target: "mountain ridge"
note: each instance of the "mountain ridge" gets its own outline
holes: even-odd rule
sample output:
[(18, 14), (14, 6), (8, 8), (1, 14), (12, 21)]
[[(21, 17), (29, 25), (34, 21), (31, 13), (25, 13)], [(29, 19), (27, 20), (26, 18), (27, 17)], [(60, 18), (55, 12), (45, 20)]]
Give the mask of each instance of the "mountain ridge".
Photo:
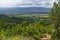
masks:
[(8, 8), (0, 8), (0, 13), (39, 13), (46, 12), (50, 12), (51, 9), (50, 8), (38, 7), (10, 7)]

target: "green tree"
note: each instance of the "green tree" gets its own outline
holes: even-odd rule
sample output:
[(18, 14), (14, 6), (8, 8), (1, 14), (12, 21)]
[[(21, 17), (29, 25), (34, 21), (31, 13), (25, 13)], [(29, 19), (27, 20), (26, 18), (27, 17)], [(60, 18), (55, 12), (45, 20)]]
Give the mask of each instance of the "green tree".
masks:
[(60, 5), (59, 7), (60, 3), (60, 0), (58, 3), (54, 2), (54, 5), (52, 9), (51, 10), (50, 17), (52, 21), (52, 24), (54, 24), (55, 31), (57, 39), (58, 38), (60, 38)]

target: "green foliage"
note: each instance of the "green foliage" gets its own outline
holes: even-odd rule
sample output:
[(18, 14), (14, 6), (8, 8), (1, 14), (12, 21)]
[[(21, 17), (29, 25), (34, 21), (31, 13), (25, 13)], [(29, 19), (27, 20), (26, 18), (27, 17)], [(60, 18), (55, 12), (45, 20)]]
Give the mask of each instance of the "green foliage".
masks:
[(34, 17), (22, 17), (18, 18), (14, 17), (11, 17), (7, 16), (9, 17), (5, 16), (7, 17), (3, 16), (5, 17), (0, 17), (0, 39), (5, 39), (12, 36), (20, 35), (30, 37), (36, 38), (40, 38), (43, 34), (48, 33), (52, 34), (53, 33), (52, 29), (53, 30), (50, 26), (49, 28), (50, 23), (49, 19), (48, 21), (46, 20), (40, 20), (40, 18)]
[[(40, 21), (36, 21), (32, 23), (29, 23), (29, 25), (27, 21), (23, 21), (22, 23), (17, 25), (14, 27), (13, 26), (11, 30), (13, 34), (19, 34), (25, 36), (29, 36), (38, 38), (43, 35), (43, 34), (48, 33), (52, 34), (53, 33), (52, 29), (53, 30), (50, 26), (50, 28), (46, 26), (43, 25), (43, 23), (42, 25)], [(27, 23), (28, 25), (25, 24)], [(23, 27), (23, 25), (24, 25), (24, 26)]]
[(56, 35), (56, 38), (60, 38), (60, 0), (58, 3), (54, 2), (54, 5), (51, 11), (50, 16), (52, 23), (54, 26), (55, 30), (54, 34)]

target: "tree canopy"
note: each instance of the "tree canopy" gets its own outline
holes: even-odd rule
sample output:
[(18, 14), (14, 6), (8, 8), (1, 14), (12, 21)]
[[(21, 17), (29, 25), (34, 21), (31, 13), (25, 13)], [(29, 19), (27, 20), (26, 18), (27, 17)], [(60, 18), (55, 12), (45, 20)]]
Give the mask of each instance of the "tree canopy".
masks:
[(52, 24), (54, 24), (55, 31), (56, 33), (56, 37), (59, 38), (60, 38), (60, 34), (59, 36), (60, 32), (60, 0), (58, 3), (54, 2), (54, 5), (52, 9), (51, 10), (50, 17), (52, 21)]

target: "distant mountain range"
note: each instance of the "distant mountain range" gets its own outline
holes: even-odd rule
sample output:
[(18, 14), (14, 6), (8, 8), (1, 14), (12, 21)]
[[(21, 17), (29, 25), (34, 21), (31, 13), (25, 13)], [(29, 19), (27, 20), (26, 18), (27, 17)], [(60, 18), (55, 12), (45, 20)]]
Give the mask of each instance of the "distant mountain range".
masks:
[(38, 7), (7, 7), (9, 8), (5, 7), (7, 8), (0, 8), (0, 14), (3, 13), (41, 13), (50, 12), (50, 10), (51, 8)]

